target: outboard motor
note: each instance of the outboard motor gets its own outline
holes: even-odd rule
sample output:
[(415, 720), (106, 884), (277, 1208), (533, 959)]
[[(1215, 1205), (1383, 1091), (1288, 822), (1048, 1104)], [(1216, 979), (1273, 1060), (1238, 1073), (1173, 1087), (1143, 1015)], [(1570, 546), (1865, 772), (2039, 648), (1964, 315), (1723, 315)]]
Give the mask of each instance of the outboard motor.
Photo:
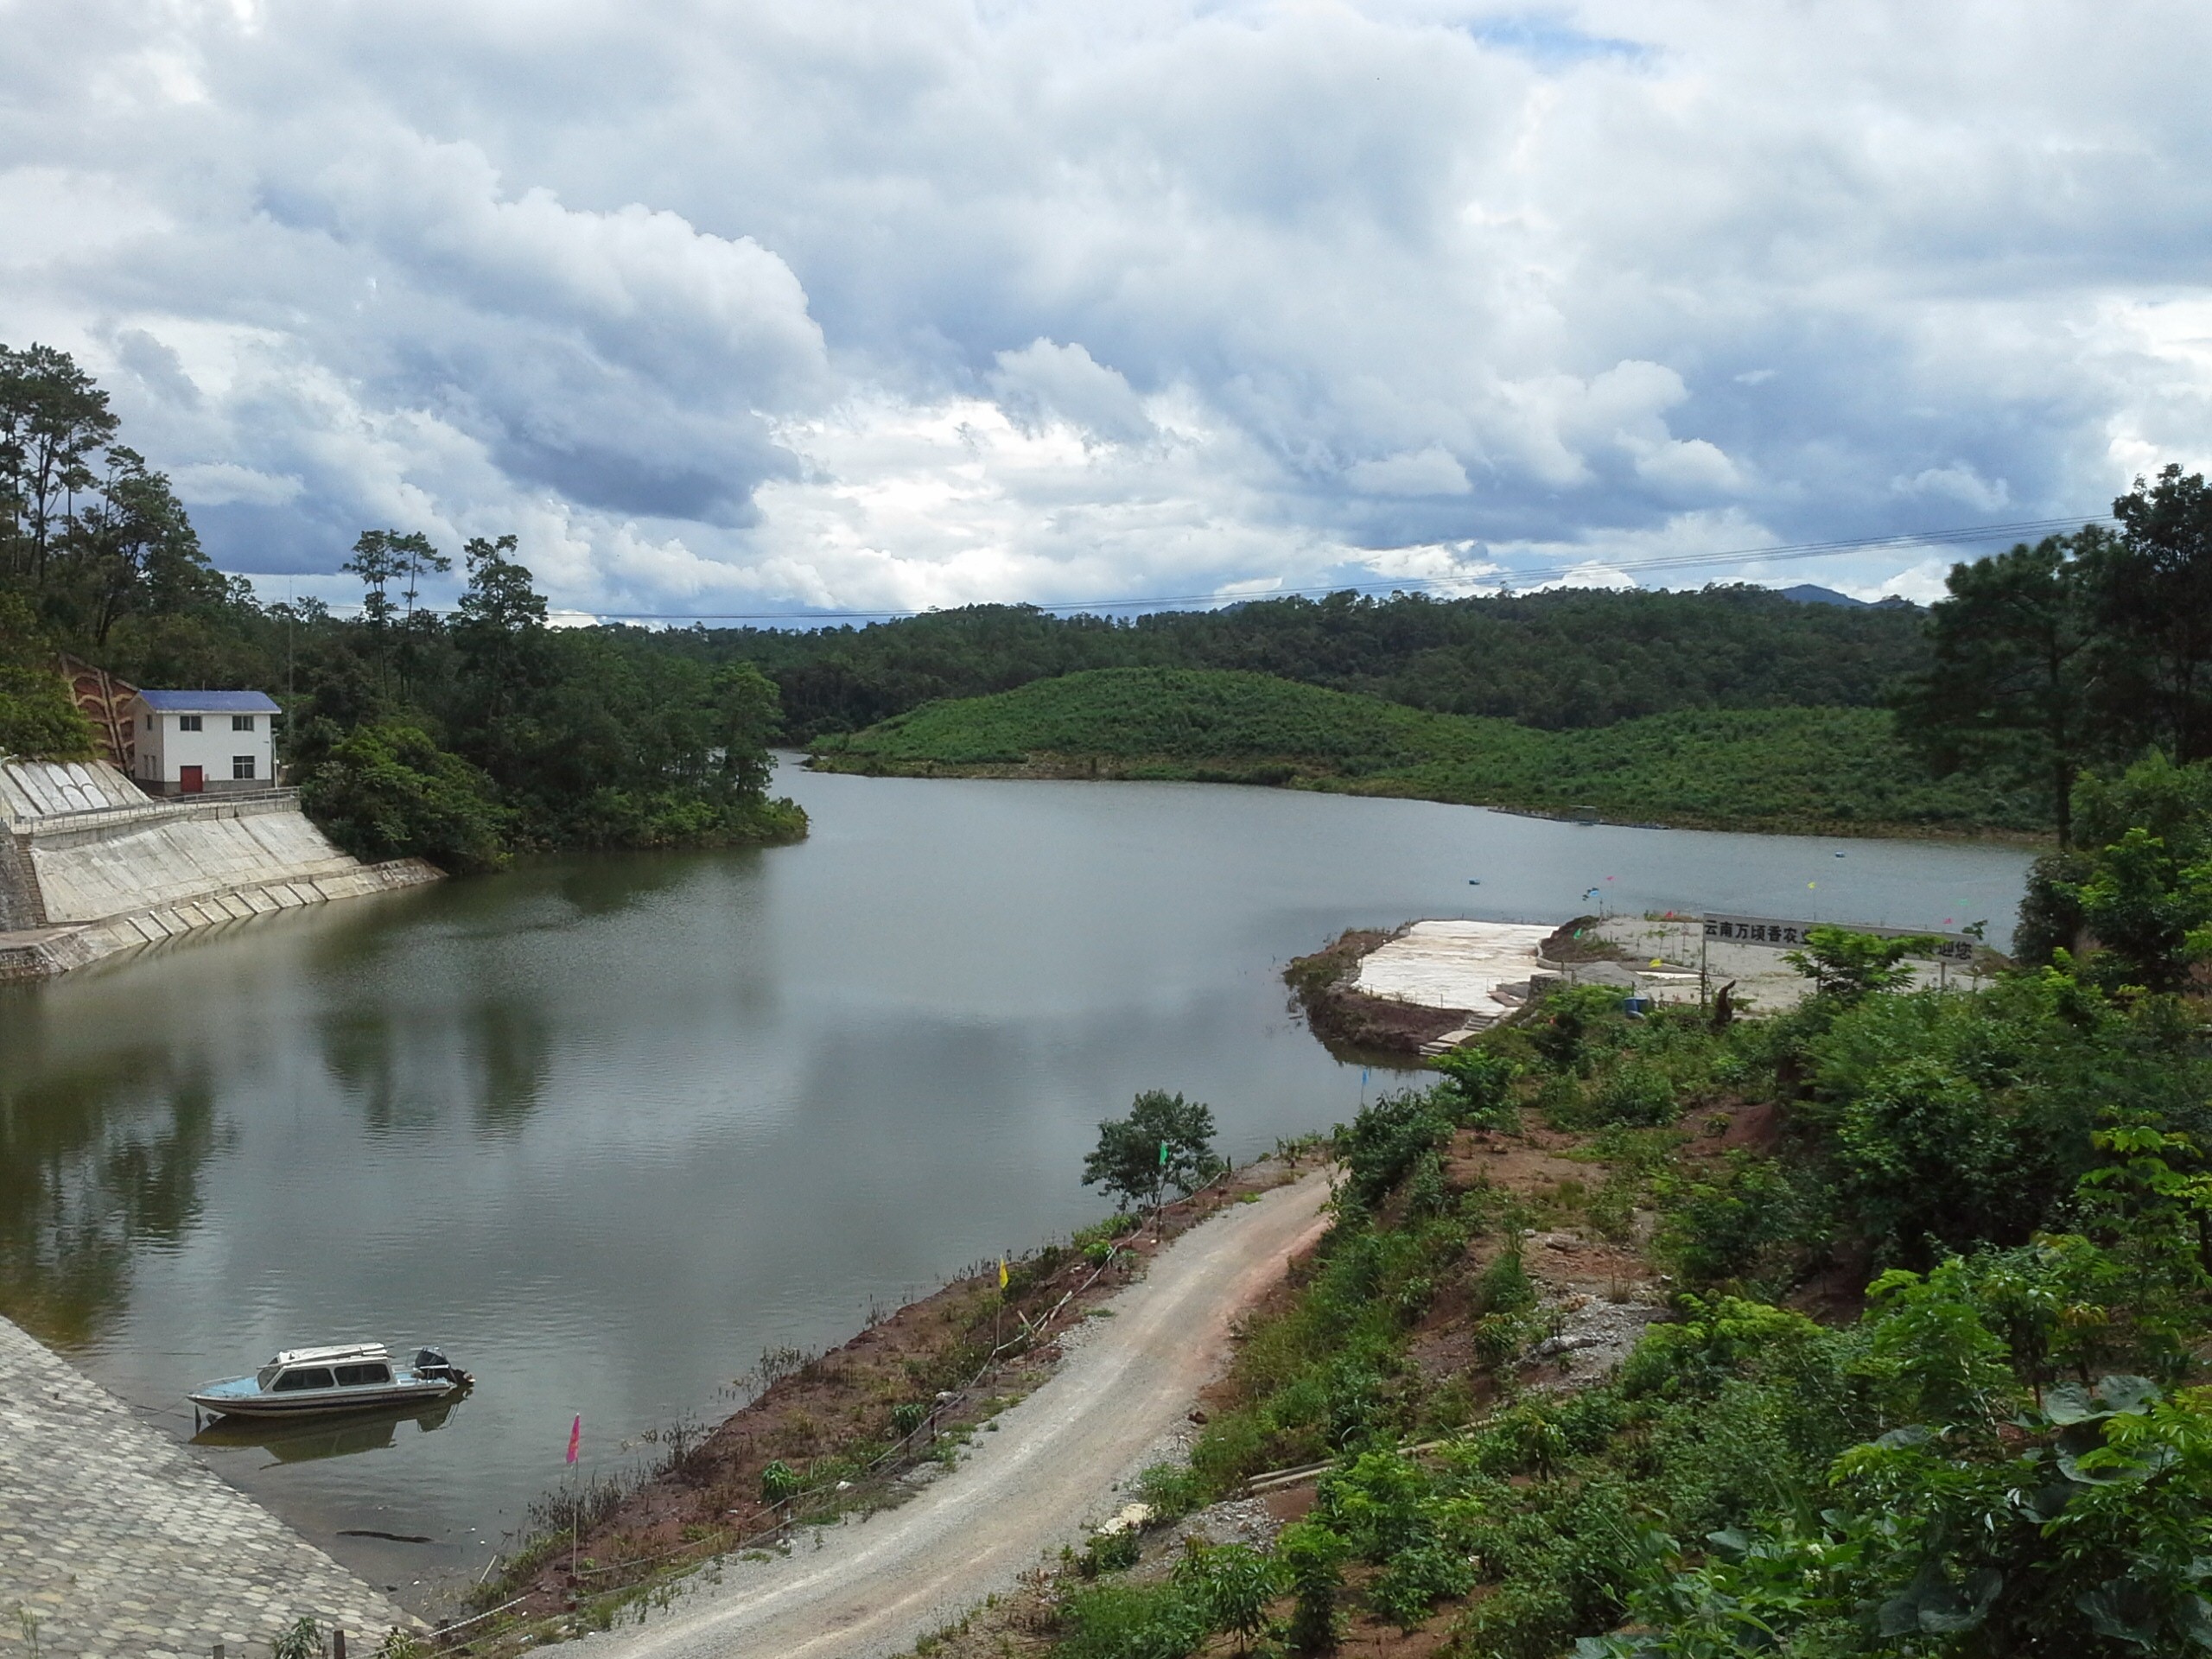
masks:
[(465, 1387), (473, 1383), (473, 1378), (469, 1374), (451, 1363), (445, 1354), (438, 1348), (425, 1346), (417, 1351), (412, 1368), (418, 1375), (427, 1377), (450, 1381)]

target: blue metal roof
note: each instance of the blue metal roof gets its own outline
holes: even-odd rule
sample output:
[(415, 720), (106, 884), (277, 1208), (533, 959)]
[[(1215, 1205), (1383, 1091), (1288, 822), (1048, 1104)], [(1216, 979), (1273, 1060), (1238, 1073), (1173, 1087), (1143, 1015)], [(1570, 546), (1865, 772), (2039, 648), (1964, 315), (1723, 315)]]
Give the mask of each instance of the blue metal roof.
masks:
[(155, 712), (206, 713), (282, 713), (278, 705), (264, 693), (255, 690), (184, 690), (142, 689), (137, 695)]

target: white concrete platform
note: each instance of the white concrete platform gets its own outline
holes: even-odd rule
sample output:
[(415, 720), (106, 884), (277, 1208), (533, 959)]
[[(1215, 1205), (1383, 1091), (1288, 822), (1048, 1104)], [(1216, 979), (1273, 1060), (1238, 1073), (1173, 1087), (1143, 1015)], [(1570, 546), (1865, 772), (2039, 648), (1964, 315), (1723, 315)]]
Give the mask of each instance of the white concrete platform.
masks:
[(1498, 987), (1527, 981), (1538, 967), (1538, 947), (1554, 930), (1552, 925), (1449, 920), (1416, 921), (1363, 959), (1352, 988), (1363, 994), (1424, 1007), (1502, 1014), (1511, 1004), (1492, 995)]

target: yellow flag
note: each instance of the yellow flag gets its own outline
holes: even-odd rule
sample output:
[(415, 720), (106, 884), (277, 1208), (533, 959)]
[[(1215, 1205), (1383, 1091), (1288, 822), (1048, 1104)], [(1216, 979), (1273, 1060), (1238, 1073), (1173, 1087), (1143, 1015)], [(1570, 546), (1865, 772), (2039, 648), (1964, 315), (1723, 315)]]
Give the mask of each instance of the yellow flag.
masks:
[(1002, 1292), (1007, 1288), (1009, 1279), (1007, 1260), (1002, 1256), (999, 1265), (999, 1287)]

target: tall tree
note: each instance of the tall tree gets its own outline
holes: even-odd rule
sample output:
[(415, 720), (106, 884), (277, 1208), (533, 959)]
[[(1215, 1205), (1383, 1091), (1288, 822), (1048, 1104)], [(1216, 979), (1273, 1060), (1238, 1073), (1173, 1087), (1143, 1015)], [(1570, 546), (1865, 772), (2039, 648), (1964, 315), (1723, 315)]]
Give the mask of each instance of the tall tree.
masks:
[(401, 592), (407, 603), (405, 620), (411, 620), (419, 575), (423, 569), (451, 568), (422, 533), (404, 533), (395, 530), (364, 531), (354, 545), (352, 557), (340, 567), (342, 571), (356, 575), (365, 585), (364, 618), (370, 626), (375, 644), (380, 681), (387, 689), (393, 628), (398, 608), (389, 590), (396, 582), (407, 583)]
[(449, 572), (453, 567), (450, 558), (437, 551), (426, 536), (417, 533), (400, 537), (392, 543), (398, 567), (397, 575), (404, 578), (404, 622), (412, 622), (419, 596), (420, 581), (424, 575)]
[(397, 544), (405, 539), (398, 531), (365, 531), (358, 537), (351, 557), (339, 567), (342, 572), (357, 576), (365, 585), (364, 618), (375, 630), (388, 628), (396, 609), (388, 590), (392, 582), (404, 574), (404, 560)]
[(0, 345), (0, 512), (5, 512), (5, 568), (12, 575), (29, 575), (35, 585), (44, 584), (50, 552), (68, 525), (73, 497), (95, 485), (94, 460), (118, 431), (118, 417), (109, 410), (106, 394), (63, 351), (35, 343), (20, 351)]
[(2101, 706), (2134, 750), (2154, 744), (2181, 763), (2212, 757), (2212, 491), (2202, 474), (2183, 475), (2178, 465), (2168, 465), (2152, 484), (2138, 478), (2133, 490), (2113, 504), (2121, 531), (2085, 551), (2101, 639), (2098, 653)]
[(79, 596), (79, 625), (96, 645), (105, 646), (117, 620), (140, 609), (174, 613), (226, 597), (227, 586), (203, 554), (187, 512), (164, 475), (148, 469), (142, 455), (124, 446), (114, 445), (107, 451), (107, 471), (97, 482), (95, 499), (72, 524), (67, 546)]
[(1909, 680), (1897, 703), (1900, 732), (1941, 777), (1967, 770), (2005, 772), (2046, 796), (2062, 848), (2069, 843), (2072, 788), (2094, 741), (2092, 676), (2094, 621), (2081, 550), (2100, 551), (2110, 536), (2093, 528), (1953, 568), (1947, 582), (1948, 596), (1932, 607), (1928, 626), (1935, 659), (1928, 670)]
[(517, 549), (517, 537), (509, 534), (495, 541), (472, 537), (464, 549), (469, 582), (460, 604), (461, 617), (454, 629), (479, 690), (486, 719), (499, 719), (521, 680), (531, 643), (545, 626), (546, 601), (534, 588), (531, 570), (511, 556)]

